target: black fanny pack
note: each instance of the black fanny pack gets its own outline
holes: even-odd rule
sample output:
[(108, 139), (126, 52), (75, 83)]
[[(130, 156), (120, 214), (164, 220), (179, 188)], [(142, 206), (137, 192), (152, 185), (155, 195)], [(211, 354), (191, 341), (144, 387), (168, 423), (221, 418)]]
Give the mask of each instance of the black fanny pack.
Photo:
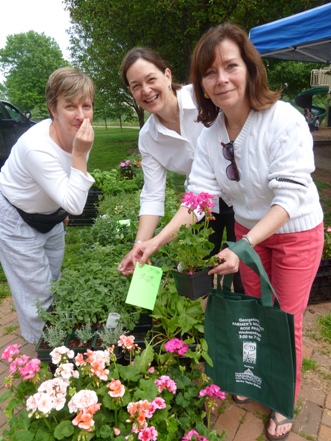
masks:
[(62, 222), (67, 217), (68, 213), (64, 209), (60, 208), (55, 212), (47, 215), (48, 214), (31, 213), (27, 213), (20, 209), (15, 207), (22, 218), (27, 224), (38, 231), (42, 233), (46, 233), (50, 231), (54, 226)]

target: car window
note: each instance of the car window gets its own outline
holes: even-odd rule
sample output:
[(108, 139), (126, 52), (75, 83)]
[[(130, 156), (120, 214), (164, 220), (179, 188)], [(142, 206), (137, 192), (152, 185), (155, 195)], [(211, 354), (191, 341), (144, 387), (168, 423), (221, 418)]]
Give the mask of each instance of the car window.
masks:
[(0, 120), (2, 119), (6, 119), (6, 115), (4, 109), (3, 110), (2, 105), (0, 102)]
[(10, 119), (12, 119), (16, 121), (23, 121), (23, 117), (21, 113), (15, 108), (9, 104), (7, 103), (3, 103), (3, 104), (7, 111), (10, 116)]

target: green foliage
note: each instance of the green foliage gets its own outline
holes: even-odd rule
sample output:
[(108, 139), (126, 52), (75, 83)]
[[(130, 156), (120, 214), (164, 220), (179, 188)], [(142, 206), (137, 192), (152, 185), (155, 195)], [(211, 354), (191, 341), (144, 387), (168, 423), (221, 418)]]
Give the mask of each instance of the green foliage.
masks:
[(316, 360), (303, 358), (302, 368), (302, 372), (304, 373), (311, 370), (315, 370), (317, 368), (317, 364)]
[(121, 322), (119, 322), (115, 328), (109, 328), (105, 326), (101, 330), (97, 331), (97, 334), (100, 338), (102, 342), (102, 347), (106, 349), (107, 348), (117, 344), (121, 335), (124, 333), (123, 326)]
[(109, 171), (102, 171), (98, 169), (94, 169), (90, 174), (92, 175), (95, 180), (95, 186), (100, 189), (106, 194), (115, 195), (125, 192), (131, 193), (141, 188), (143, 179), (142, 172), (138, 173), (131, 179), (125, 179), (121, 178), (120, 174), (120, 170), (113, 169)]
[(139, 317), (139, 310), (125, 303), (130, 281), (129, 279), (121, 275), (117, 270), (117, 266), (123, 255), (123, 249), (115, 246), (108, 246), (102, 247), (97, 244), (91, 248), (82, 251), (80, 261), (62, 273), (62, 278), (52, 284), (51, 290), (54, 297), (53, 311), (45, 311), (39, 307), (38, 311), (42, 319), (71, 333), (79, 325), (90, 321), (93, 325), (106, 323), (109, 312), (120, 312), (125, 329), (132, 330)]
[(62, 324), (59, 322), (53, 326), (49, 326), (42, 334), (43, 339), (48, 343), (49, 347), (53, 348), (64, 345), (67, 336), (67, 332), (64, 328), (63, 330)]
[(331, 313), (329, 313), (319, 318), (318, 322), (320, 326), (321, 332), (322, 337), (328, 341), (330, 344), (331, 342)]
[(322, 259), (331, 259), (331, 226), (328, 226), (324, 227), (324, 243)]
[[(248, 33), (252, 27), (285, 17), (322, 4), (317, 1), (282, 0), (275, 2), (269, 0), (255, 1), (241, 0), (234, 2), (219, 0), (204, 1), (198, 0), (136, 0), (132, 5), (132, 0), (111, 1), (97, 0), (88, 2), (81, 0), (63, 0), (70, 13), (73, 26), (70, 40), (72, 56), (76, 64), (91, 74), (103, 95), (100, 108), (113, 108), (114, 115), (125, 114), (123, 104), (137, 112), (141, 127), (144, 122), (143, 110), (137, 106), (120, 78), (119, 67), (124, 56), (132, 47), (141, 45), (150, 47), (158, 51), (172, 70), (175, 82), (189, 83), (189, 71), (192, 52), (198, 40), (208, 28), (223, 22), (231, 21), (244, 27)], [(296, 79), (299, 83), (310, 80), (302, 70)], [(164, 38), (165, 34), (172, 38)], [(303, 90), (298, 88), (297, 93)], [(282, 77), (281, 83), (285, 84)]]
[(91, 323), (89, 319), (88, 321), (79, 328), (78, 327), (75, 331), (75, 334), (80, 341), (84, 344), (85, 344), (90, 340), (93, 338), (95, 332), (94, 331), (91, 325)]
[[(265, 59), (264, 61), (267, 68), (269, 87), (274, 90), (283, 89), (283, 100), (292, 102), (295, 106), (295, 96), (299, 93), (310, 88), (310, 74), (312, 69), (319, 69), (323, 67), (323, 65), (315, 63), (309, 63), (294, 61), (288, 61)], [(324, 108), (326, 105), (326, 95), (322, 102), (324, 102)]]
[(45, 103), (45, 88), (49, 75), (58, 68), (68, 64), (64, 59), (61, 51), (58, 45), (54, 39), (45, 35), (44, 33), (39, 34), (33, 31), (28, 31), (30, 32), (11, 35), (7, 36), (6, 46), (0, 50), (0, 67), (4, 70), (4, 74), (6, 79), (5, 84), (7, 91), (8, 99), (19, 108), (24, 111), (36, 109), (36, 112), (32, 117), (36, 118), (38, 112), (40, 117), (49, 115)]

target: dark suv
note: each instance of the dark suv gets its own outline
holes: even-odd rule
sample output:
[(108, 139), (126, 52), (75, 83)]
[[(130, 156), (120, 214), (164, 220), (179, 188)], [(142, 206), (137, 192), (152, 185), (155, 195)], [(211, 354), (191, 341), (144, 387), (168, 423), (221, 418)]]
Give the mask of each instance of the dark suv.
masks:
[(16, 142), (19, 137), (32, 126), (37, 123), (30, 120), (31, 114), (28, 113), (25, 115), (14, 106), (8, 102), (0, 100), (0, 169), (8, 157), (10, 153), (11, 149)]

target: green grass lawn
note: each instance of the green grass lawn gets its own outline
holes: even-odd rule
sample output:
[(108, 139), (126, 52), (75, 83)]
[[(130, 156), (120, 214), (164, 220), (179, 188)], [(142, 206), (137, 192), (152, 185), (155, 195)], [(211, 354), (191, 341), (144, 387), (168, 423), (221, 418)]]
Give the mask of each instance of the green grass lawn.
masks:
[(138, 139), (139, 129), (123, 128), (122, 130), (118, 128), (95, 128), (95, 139), (93, 147), (91, 151), (88, 163), (88, 171), (90, 172), (97, 168), (103, 171), (118, 167), (120, 162), (124, 161), (131, 155), (138, 152)]

